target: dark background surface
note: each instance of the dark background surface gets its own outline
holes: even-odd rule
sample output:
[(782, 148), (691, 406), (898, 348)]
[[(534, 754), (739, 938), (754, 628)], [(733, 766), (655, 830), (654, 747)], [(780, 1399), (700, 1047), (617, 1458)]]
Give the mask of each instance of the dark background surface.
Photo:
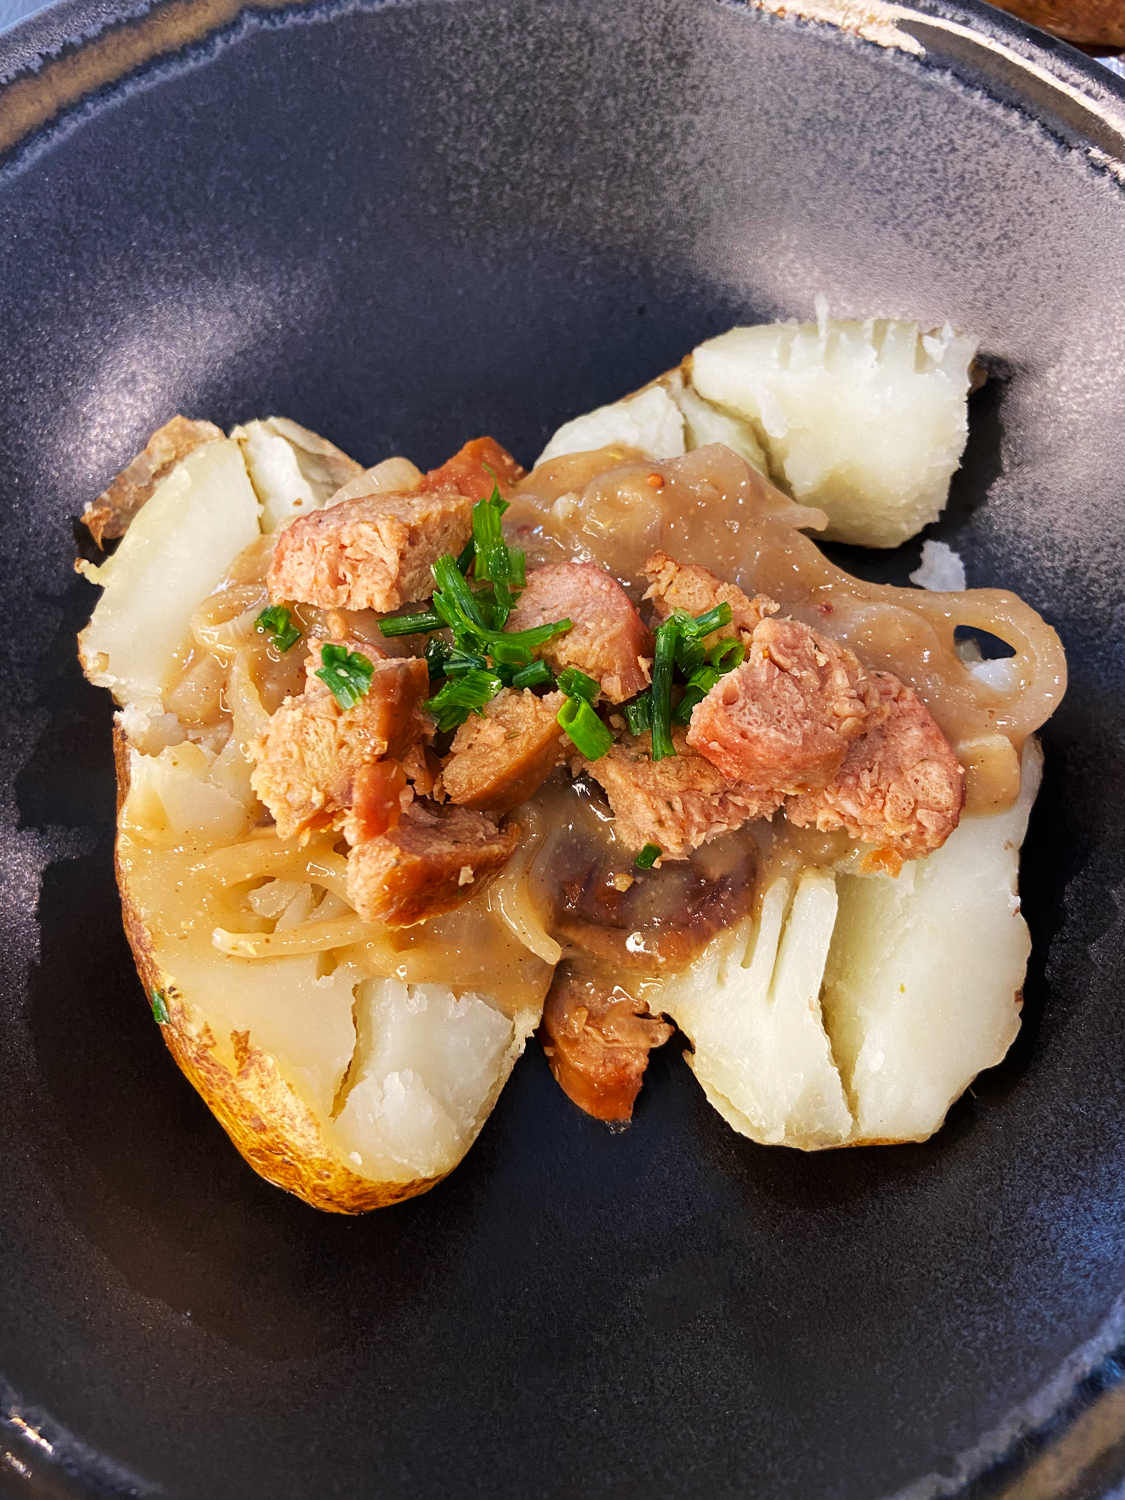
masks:
[[(1101, 1327), (1125, 1281), (1121, 881), (1125, 712), (1122, 700), (1125, 204), (1120, 184), (1025, 119), (905, 54), (703, 0), (428, 3), (259, 20), (73, 115), (0, 176), (0, 523), (6, 597), (0, 704), (0, 1362), (5, 1400), (92, 1488), (189, 1500), (318, 1500), (331, 1496), (643, 1500), (864, 1500), (988, 1467), (1019, 1425), (1011, 1416)], [(427, 466), (487, 430), (529, 462), (558, 421), (640, 384), (734, 321), (810, 313), (820, 291), (838, 314), (899, 314), (973, 330), (1005, 375), (974, 398), (970, 452), (939, 534), (963, 551), (971, 583), (1013, 586), (1061, 629), (1072, 659), (1072, 691), (1046, 733), (1047, 775), (1024, 853), (1024, 905), (1035, 938), (1021, 1039), (926, 1146), (805, 1155), (743, 1141), (711, 1110), (673, 1048), (655, 1056), (632, 1129), (615, 1137), (567, 1103), (533, 1043), (463, 1167), (425, 1198), (353, 1221), (318, 1214), (255, 1178), (166, 1055), (131, 968), (111, 870), (113, 791), (109, 698), (82, 682), (72, 648), (95, 594), (70, 573), (80, 508), (175, 409), (225, 424), (274, 411), (296, 417), (368, 463), (399, 450)], [(847, 553), (870, 576), (904, 578), (918, 542), (885, 559)], [(71, 1493), (58, 1474), (36, 1493)]]

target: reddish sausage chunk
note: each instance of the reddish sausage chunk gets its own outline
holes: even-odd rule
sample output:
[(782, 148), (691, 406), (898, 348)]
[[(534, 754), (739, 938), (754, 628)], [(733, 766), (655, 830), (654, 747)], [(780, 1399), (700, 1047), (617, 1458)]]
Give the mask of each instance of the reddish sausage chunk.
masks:
[(777, 613), (778, 606), (764, 596), (757, 596), (752, 600), (736, 585), (725, 583), (707, 568), (697, 565), (681, 565), (663, 551), (657, 551), (646, 561), (643, 572), (652, 584), (643, 597), (652, 601), (657, 616), (662, 620), (667, 619), (675, 609), (681, 609), (696, 618), (723, 602), (731, 604), (732, 622), (705, 637), (703, 644), (708, 650), (722, 639), (743, 640), (748, 644), (753, 632), (764, 616)]
[(444, 553), (459, 554), (471, 536), (473, 503), (491, 493), (493, 469), (504, 490), (524, 473), (512, 457), (489, 437), (473, 440), (448, 462), (424, 476), (419, 487), (409, 493), (362, 495), (297, 518), (279, 535), (268, 577), (271, 599), (353, 610), (373, 609), (383, 614), (433, 594), (432, 565)]
[(839, 772), (825, 788), (791, 799), (785, 807), (788, 819), (799, 826), (815, 825), (820, 831), (844, 828), (850, 836), (907, 859), (919, 858), (940, 847), (958, 824), (963, 800), (963, 773), (947, 740), (919, 697), (891, 673), (872, 674), (886, 716), (850, 745)]
[(457, 731), (442, 771), (444, 789), (451, 802), (484, 811), (505, 813), (534, 793), (560, 760), (562, 732), (555, 718), (564, 701), (562, 693), (554, 692), (541, 699), (531, 692), (506, 689), (484, 707), (484, 717), (472, 715)]
[(602, 693), (613, 703), (622, 702), (649, 686), (653, 639), (624, 590), (605, 570), (595, 564), (570, 562), (546, 565), (529, 573), (526, 587), (509, 618), (507, 629), (516, 632), (565, 618), (572, 620), (573, 629), (549, 642), (539, 653), (556, 672), (574, 666), (600, 683)]
[(659, 846), (665, 859), (686, 859), (692, 849), (755, 818), (771, 816), (783, 800), (780, 794), (762, 793), (742, 784), (730, 782), (712, 763), (690, 748), (681, 729), (673, 730), (675, 755), (654, 763), (651, 757), (651, 734), (621, 736), (605, 756), (594, 762), (579, 760), (578, 764), (605, 789), (615, 817), (615, 834), (630, 850), (639, 850), (649, 843)]
[(793, 794), (825, 786), (838, 771), (851, 741), (866, 730), (869, 710), (879, 711), (879, 694), (852, 651), (797, 621), (764, 619), (755, 628), (746, 662), (722, 678), (694, 710), (686, 741), (730, 779), (767, 792)]
[(347, 893), (361, 918), (403, 928), (452, 910), (484, 889), (503, 867), (520, 842), (520, 829), (513, 825), (500, 830), (482, 812), (415, 799), (388, 833), (356, 845), (348, 856)]
[[(433, 728), (422, 710), (429, 688), (427, 664), (419, 658), (375, 659), (370, 687), (354, 708), (344, 711), (326, 686), (313, 674), (319, 663), (319, 649), (310, 653), (307, 689), (300, 695), (287, 699), (272, 717), (266, 735), (249, 747), (256, 764), (251, 777), (251, 786), (276, 819), (279, 838), (338, 823), (355, 798), (355, 779), (361, 768), (387, 756), (398, 758)], [(370, 657), (371, 647), (360, 644), (358, 648)]]
[(434, 591), (430, 567), (443, 553), (459, 553), (471, 535), (472, 499), (456, 494), (434, 494), (418, 491), (408, 494), (377, 494), (344, 501), (297, 518), (279, 535), (268, 576), (270, 599), (301, 602), (325, 608), (356, 610), (373, 609), (382, 614), (428, 596)]
[(662, 1019), (650, 1016), (647, 1002), (635, 999), (620, 986), (610, 987), (579, 975), (565, 964), (559, 968), (546, 1001), (539, 1035), (555, 1078), (569, 1098), (593, 1118), (614, 1122), (629, 1122), (652, 1048), (663, 1045), (675, 1029)]
[(490, 496), (494, 477), (503, 495), (507, 495), (514, 484), (524, 477), (525, 471), (512, 456), (492, 438), (485, 436), (466, 443), (460, 451), (439, 468), (429, 471), (423, 478), (421, 489), (433, 493), (449, 493), (463, 495), (475, 501)]

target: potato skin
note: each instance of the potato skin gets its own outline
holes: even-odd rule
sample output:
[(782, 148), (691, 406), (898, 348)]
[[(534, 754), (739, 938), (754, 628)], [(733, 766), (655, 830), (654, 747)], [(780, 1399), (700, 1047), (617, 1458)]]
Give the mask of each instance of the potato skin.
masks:
[[(122, 903), (124, 927), (146, 996), (160, 990), (170, 1019), (160, 1027), (171, 1054), (247, 1162), (259, 1175), (317, 1209), (344, 1214), (357, 1214), (396, 1203), (426, 1192), (449, 1174), (402, 1183), (378, 1183), (358, 1175), (327, 1147), (315, 1118), (280, 1073), (272, 1058), (249, 1043), (249, 1033), (232, 1033), (236, 1066), (233, 1072), (214, 1056), (215, 1037), (171, 976), (162, 969), (155, 956), (149, 930), (125, 883), (120, 862), (115, 856), (117, 881)], [(129, 749), (116, 723), (114, 729), (118, 817), (129, 790)]]

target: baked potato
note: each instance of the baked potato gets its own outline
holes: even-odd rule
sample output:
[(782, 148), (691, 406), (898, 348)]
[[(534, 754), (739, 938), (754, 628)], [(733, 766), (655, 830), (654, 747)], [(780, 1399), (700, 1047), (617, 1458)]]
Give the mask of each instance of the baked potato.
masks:
[[(1000, 1061), (1016, 1032), (1028, 939), (1015, 892), (1018, 854), (1042, 761), (1033, 733), (1063, 693), (1066, 667), (1055, 634), (1019, 600), (992, 590), (934, 596), (864, 584), (834, 568), (805, 533), (826, 527), (877, 542), (916, 528), (941, 502), (962, 441), (971, 341), (893, 324), (827, 325), (732, 331), (633, 396), (564, 425), (529, 476), (490, 439), (478, 439), (429, 476), (400, 456), (366, 470), (327, 441), (280, 417), (233, 429), (174, 418), (85, 514), (93, 534), (122, 541), (101, 566), (77, 565), (103, 592), (78, 646), (85, 675), (113, 693), (119, 798), (116, 866), (127, 933), (153, 1013), (176, 1060), (254, 1170), (318, 1208), (351, 1214), (403, 1200), (441, 1181), (471, 1147), (551, 995), (544, 1039), (559, 1081), (592, 1114), (627, 1120), (648, 1058), (677, 1024), (693, 1045), (687, 1061), (718, 1112), (754, 1141), (808, 1148), (926, 1139), (977, 1072)], [(940, 772), (944, 798), (896, 823), (879, 801), (873, 834), (835, 781), (782, 774), (775, 795), (740, 779), (709, 729), (748, 651), (807, 651), (814, 713), (859, 692), (847, 739), (816, 729), (841, 777), (859, 754), (861, 802), (874, 785), (864, 746), (887, 742), (897, 789)], [(653, 718), (633, 723), (671, 617), (706, 683), (657, 769)], [(458, 550), (466, 539), (513, 573), (473, 574), (476, 599), (514, 579), (509, 633), (449, 609), (476, 610)], [(1009, 638), (1016, 655), (990, 662), (953, 639), (957, 621)], [(894, 443), (856, 448), (855, 434), (889, 393), (898, 416)], [(370, 689), (377, 679), (413, 728), (399, 745)], [(424, 872), (404, 906), (386, 902), (384, 885), (408, 865)], [(441, 523), (444, 575), (433, 590), (426, 525)], [(529, 547), (526, 579), (499, 532), (504, 524)], [(327, 743), (331, 754), (309, 784), (290, 780)], [(964, 583), (952, 555), (919, 576)], [(416, 852), (427, 839), (444, 852), (440, 881)], [(404, 593), (387, 570), (387, 555), (412, 559)], [(728, 623), (692, 639), (721, 599)], [(779, 474), (817, 509), (784, 496), (768, 479)], [(503, 655), (522, 639), (535, 640), (535, 661)], [(367, 572), (362, 599), (347, 580), (358, 556)], [(427, 611), (410, 604), (422, 587), (436, 594)]]

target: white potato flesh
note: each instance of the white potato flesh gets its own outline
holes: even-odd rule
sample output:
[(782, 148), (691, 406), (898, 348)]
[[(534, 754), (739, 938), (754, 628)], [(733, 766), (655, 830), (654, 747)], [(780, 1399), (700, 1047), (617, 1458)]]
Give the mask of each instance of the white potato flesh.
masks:
[(230, 435), (241, 444), (251, 480), (263, 505), (262, 531), (269, 534), (306, 512), (323, 507), (347, 483), (363, 473), (361, 466), (325, 439), (289, 419), (273, 416), (234, 428)]
[(123, 822), (176, 842), (196, 835), (210, 842), (233, 842), (242, 836), (247, 824), (247, 807), (222, 785), (222, 778), (214, 775), (219, 759), (194, 742), (182, 742), (152, 755), (130, 749), (130, 792), (123, 811)]
[(670, 1014), (696, 1049), (687, 1058), (712, 1103), (737, 1130), (764, 1144), (795, 1144), (809, 1149), (840, 1144), (852, 1133), (852, 1119), (820, 1013), (819, 994), (837, 915), (837, 897), (832, 874), (811, 869), (802, 873), (790, 901), (790, 882), (780, 878), (766, 891), (757, 927), (745, 923), (716, 937), (690, 969), (665, 981), (661, 990), (649, 997), (650, 1008)]
[(749, 422), (704, 400), (684, 379), (678, 370), (668, 381), (668, 389), (685, 419), (685, 443), (687, 452), (716, 442), (724, 444), (765, 477), (769, 475), (768, 462)]
[(236, 431), (251, 481), (262, 505), (261, 528), (264, 533), (272, 532), (298, 516), (320, 507), (325, 497), (318, 498), (311, 483), (302, 474), (294, 447), (264, 421), (252, 421)]
[(791, 900), (788, 879), (778, 879), (765, 891), (759, 920), (717, 936), (692, 966), (647, 994), (651, 1009), (670, 1015), (694, 1044), (689, 1062), (712, 1104), (736, 1130), (761, 1143), (812, 1149), (863, 1142), (918, 1141), (930, 1136), (977, 1073), (1000, 1062), (1019, 1031), (1020, 995), (1031, 944), (1017, 895), (1019, 850), (1041, 775), (1042, 755), (1035, 740), (1025, 748), (1020, 794), (1013, 808), (998, 814), (965, 817), (943, 847), (923, 860), (907, 863), (898, 878), (806, 869)]
[(926, 858), (906, 865), (898, 880), (839, 875), (840, 917), (825, 976), (824, 1009), (844, 1083), (852, 1104), (858, 1140), (925, 1139), (941, 1125), (947, 1111), (980, 1070), (999, 1064), (1019, 1030), (1021, 993), (1031, 942), (1018, 899), (1018, 857), (1041, 776), (1042, 756), (1036, 741), (1029, 740), (1024, 754), (1020, 794), (1014, 806), (999, 815), (965, 817), (943, 847)]
[(97, 685), (110, 688), (119, 704), (131, 703), (145, 710), (158, 701), (175, 667), (175, 655), (187, 636), (191, 618), (198, 605), (216, 589), (238, 554), (259, 535), (259, 505), (237, 442), (221, 438), (194, 449), (160, 484), (132, 522), (115, 553), (99, 567), (84, 566), (84, 575), (104, 588), (89, 624), (79, 637), (80, 656), (87, 676)]
[(335, 1121), (335, 1135), (359, 1172), (382, 1181), (392, 1182), (439, 1175), (455, 1166), (474, 1139), (508, 1071), (508, 1059), (515, 1036), (515, 1026), (483, 996), (471, 992), (458, 997), (442, 985), (408, 984), (392, 979), (366, 980), (357, 991), (356, 1016), (359, 1050), (343, 1108)]
[[(129, 894), (149, 933), (155, 959), (214, 1039), (217, 1059), (232, 1067), (236, 1034), (270, 1059), (315, 1119), (338, 1159), (359, 1177), (393, 1185), (441, 1175), (456, 1166), (477, 1134), (539, 1017), (536, 1010), (507, 1017), (489, 995), (461, 994), (443, 985), (366, 978), (345, 962), (324, 974), (325, 956), (316, 952), (250, 960), (229, 957), (218, 949), (205, 918), (180, 919), (214, 891), (200, 861), (247, 833), (244, 808), (211, 779), (216, 761), (189, 742), (151, 756), (130, 752), (131, 782), (119, 829), (121, 864)], [(266, 880), (246, 897), (248, 908), (283, 931), (351, 911), (341, 898), (306, 881)]]
[(538, 458), (537, 465), (569, 454), (592, 451), (614, 445), (623, 445), (638, 451), (655, 462), (683, 455), (685, 451), (684, 415), (663, 385), (655, 385), (628, 399), (602, 407), (568, 422), (558, 429)]
[(817, 324), (776, 324), (736, 328), (697, 347), (691, 358), (691, 380), (698, 394), (748, 419), (768, 456), (771, 469), (799, 502), (823, 509), (829, 517), (828, 539), (882, 547), (896, 546), (941, 514), (967, 438), (967, 395), (976, 342), (947, 328), (929, 336), (913, 323), (886, 320), (830, 321), (821, 305)]

